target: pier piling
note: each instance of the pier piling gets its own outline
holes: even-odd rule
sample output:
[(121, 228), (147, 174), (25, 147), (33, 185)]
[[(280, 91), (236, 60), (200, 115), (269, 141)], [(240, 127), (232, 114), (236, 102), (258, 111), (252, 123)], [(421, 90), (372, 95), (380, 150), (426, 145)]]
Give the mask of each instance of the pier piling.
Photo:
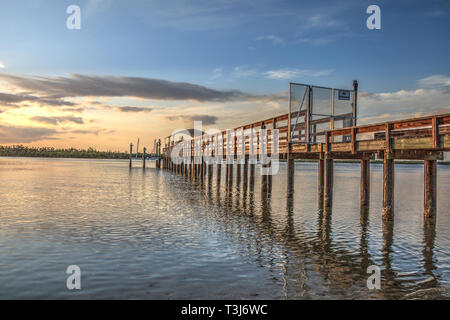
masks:
[(334, 169), (334, 160), (327, 157), (326, 157), (324, 161), (325, 166), (324, 167), (324, 209), (330, 209), (332, 206), (333, 197)]
[(129, 162), (129, 168), (133, 167), (132, 166), (132, 151), (133, 145), (134, 144), (130, 143), (130, 147)]
[(142, 156), (143, 162), (143, 169), (147, 168), (146, 167), (146, 147), (144, 147), (143, 150), (143, 158)]
[(370, 197), (370, 160), (366, 159), (362, 159), (361, 162), (361, 173), (360, 198), (360, 202), (361, 206), (367, 206), (369, 205)]
[(384, 156), (383, 171), (383, 220), (387, 221), (393, 219), (394, 209), (394, 159), (391, 158), (389, 154), (385, 152)]
[(437, 172), (436, 164), (436, 160), (425, 160), (424, 163), (424, 214), (425, 218), (434, 218), (436, 214), (436, 187), (437, 179), (436, 170)]
[(324, 159), (319, 159), (318, 162), (318, 205), (319, 209), (323, 209), (324, 201)]

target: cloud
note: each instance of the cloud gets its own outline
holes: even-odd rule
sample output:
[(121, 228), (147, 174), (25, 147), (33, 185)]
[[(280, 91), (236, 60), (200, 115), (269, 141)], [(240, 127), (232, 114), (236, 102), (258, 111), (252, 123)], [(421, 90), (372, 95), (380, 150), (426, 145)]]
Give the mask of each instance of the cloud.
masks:
[(358, 93), (358, 116), (360, 124), (373, 123), (404, 118), (410, 118), (439, 113), (446, 113), (450, 112), (450, 102), (449, 95), (444, 88), (436, 89), (421, 88), (413, 90), (400, 90), (393, 92), (367, 93)]
[(210, 125), (215, 124), (218, 119), (218, 117), (211, 115), (205, 115), (196, 114), (192, 115), (185, 115), (169, 116), (165, 117), (169, 120), (173, 121), (178, 120), (182, 120), (188, 123), (190, 123), (194, 121), (202, 121), (203, 126), (204, 125)]
[(25, 127), (21, 126), (0, 125), (0, 143), (28, 143), (43, 140), (54, 140), (58, 138), (53, 137), (59, 133), (56, 130), (47, 128)]
[(79, 129), (66, 131), (69, 133), (74, 134), (89, 134), (98, 136), (100, 133), (109, 134), (115, 133), (117, 131), (114, 129), (98, 128), (95, 128), (91, 129)]
[(240, 78), (254, 76), (258, 74), (258, 72), (256, 68), (253, 68), (248, 65), (239, 65), (234, 68), (233, 73), (234, 76)]
[(66, 101), (59, 99), (53, 99), (43, 98), (35, 96), (30, 95), (10, 94), (0, 92), (0, 104), (11, 105), (12, 103), (14, 107), (18, 107), (14, 104), (25, 102), (34, 102), (39, 104), (43, 106), (74, 106), (75, 104), (71, 102)]
[(152, 111), (152, 109), (150, 108), (141, 107), (123, 106), (119, 106), (115, 109), (121, 112), (132, 113), (142, 112), (146, 112), (147, 113)]
[(211, 80), (215, 80), (221, 77), (222, 77), (223, 68), (215, 68), (213, 71), (213, 75), (211, 79)]
[(58, 125), (62, 123), (70, 123), (83, 124), (84, 122), (82, 118), (80, 117), (67, 116), (57, 117), (36, 116), (35, 116), (31, 118), (29, 118), (33, 121), (41, 123), (54, 125)]
[(265, 73), (265, 77), (269, 79), (283, 80), (287, 79), (291, 79), (295, 77), (314, 77), (325, 76), (331, 74), (334, 70), (331, 69), (315, 71), (311, 70), (303, 69), (279, 69), (277, 70), (270, 70)]
[(5, 66), (0, 60), (0, 69), (1, 69), (5, 68)]
[(418, 80), (418, 84), (423, 88), (439, 88), (446, 87), (450, 86), (450, 77), (449, 77), (442, 75), (434, 75)]
[(309, 16), (306, 20), (306, 28), (337, 28), (342, 26), (343, 24), (342, 22), (334, 19), (329, 15), (320, 14), (316, 14), (316, 15)]
[(284, 42), (284, 40), (280, 37), (273, 35), (268, 35), (264, 36), (260, 36), (255, 39), (257, 41), (264, 41), (264, 40), (272, 42), (273, 45), (277, 45), (285, 43)]
[(0, 78), (21, 89), (38, 93), (47, 97), (55, 98), (76, 97), (134, 97), (147, 99), (166, 100), (180, 100), (213, 101), (223, 102), (235, 100), (245, 95), (241, 92), (236, 90), (223, 91), (211, 89), (203, 86), (184, 82), (175, 82), (159, 79), (136, 77), (87, 75), (73, 74), (68, 77), (59, 77), (17, 76), (6, 74), (0, 74)]

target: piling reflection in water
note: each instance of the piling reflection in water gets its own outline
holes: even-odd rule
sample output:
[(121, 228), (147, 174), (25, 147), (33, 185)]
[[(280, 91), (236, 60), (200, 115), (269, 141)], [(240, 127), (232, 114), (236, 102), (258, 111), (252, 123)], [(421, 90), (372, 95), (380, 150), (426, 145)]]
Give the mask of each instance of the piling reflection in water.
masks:
[[(235, 216), (227, 216), (231, 221), (227, 222), (227, 233), (236, 234), (248, 249), (261, 256), (257, 260), (265, 260), (263, 256), (274, 255), (267, 267), (275, 270), (275, 264), (283, 266), (284, 297), (300, 296), (306, 298), (315, 298), (308, 290), (308, 281), (311, 277), (311, 273), (316, 274), (327, 284), (325, 290), (331, 290), (344, 298), (351, 296), (354, 291), (359, 292), (360, 297), (391, 299), (408, 298), (411, 293), (421, 288), (414, 279), (409, 280), (400, 279), (392, 265), (394, 234), (394, 220), (382, 220), (382, 237), (381, 259), (383, 289), (373, 291), (367, 290), (366, 283), (368, 275), (367, 268), (372, 265), (377, 265), (375, 260), (371, 255), (369, 247), (369, 220), (370, 207), (368, 201), (360, 202), (360, 230), (359, 249), (353, 253), (333, 241), (333, 209), (329, 206), (322, 206), (320, 189), (317, 213), (317, 232), (315, 237), (310, 237), (298, 230), (299, 223), (295, 222), (293, 179), (288, 184), (288, 189), (285, 195), (285, 224), (280, 227), (272, 218), (272, 176), (255, 175), (256, 166), (249, 166), (250, 175), (243, 173), (241, 182), (241, 174), (235, 173), (237, 178), (233, 186), (233, 165), (226, 165), (224, 193), (221, 193), (221, 177), (220, 166), (216, 173), (215, 184), (212, 175), (208, 180), (208, 190), (206, 197), (209, 202)], [(423, 256), (425, 275), (433, 277), (435, 269), (433, 253), (436, 223), (436, 219), (425, 219), (424, 224), (424, 242)], [(316, 267), (309, 271), (305, 266), (304, 260), (314, 261)], [(255, 180), (258, 176), (260, 196), (255, 198)], [(212, 195), (212, 187), (215, 186), (216, 194)], [(441, 297), (441, 291), (437, 291), (437, 297)], [(245, 218), (250, 224), (241, 222)], [(262, 215), (257, 217), (254, 212), (258, 212)], [(248, 227), (254, 228), (249, 232)], [(368, 194), (363, 197), (369, 199)], [(236, 170), (241, 169), (239, 165)]]

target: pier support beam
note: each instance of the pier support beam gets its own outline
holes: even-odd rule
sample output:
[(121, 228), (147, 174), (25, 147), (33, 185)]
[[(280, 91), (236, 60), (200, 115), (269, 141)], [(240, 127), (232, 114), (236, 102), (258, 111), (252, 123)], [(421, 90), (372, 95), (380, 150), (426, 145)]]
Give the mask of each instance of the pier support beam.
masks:
[(130, 147), (129, 162), (129, 168), (133, 167), (132, 166), (132, 149), (133, 145), (131, 142)]
[(292, 196), (294, 193), (294, 180), (295, 164), (294, 159), (292, 154), (288, 154), (287, 157), (287, 194), (288, 196)]
[(434, 218), (436, 215), (436, 189), (437, 185), (436, 164), (436, 160), (425, 160), (424, 163), (424, 218)]
[(318, 162), (318, 205), (319, 209), (323, 209), (324, 201), (324, 159), (319, 159)]
[(231, 186), (233, 182), (233, 164), (231, 163), (227, 163), (226, 168), (226, 172), (227, 178), (226, 176), (227, 185)]
[(202, 157), (200, 164), (200, 171), (199, 173), (202, 178), (204, 175), (204, 161)]
[(256, 164), (252, 162), (250, 162), (249, 167), (250, 172), (249, 179), (249, 184), (252, 188), (254, 186), (255, 176), (255, 168)]
[(328, 209), (332, 208), (333, 197), (333, 193), (334, 171), (334, 163), (333, 159), (327, 158), (325, 158), (324, 163), (325, 164), (324, 169), (324, 209)]
[(208, 177), (208, 181), (211, 181), (213, 176), (213, 165), (212, 163), (208, 163), (207, 166), (208, 170), (207, 171)]
[(217, 162), (216, 167), (216, 174), (217, 186), (218, 190), (220, 188), (221, 172), (221, 163), (219, 162)]
[(268, 175), (264, 174), (263, 175), (263, 171), (266, 171), (268, 167), (268, 164), (261, 164), (261, 191), (264, 193), (268, 192), (267, 191), (268, 181)]
[(248, 179), (248, 159), (249, 158), (245, 157), (245, 161), (243, 165), (243, 190), (245, 190), (247, 189)]
[(145, 170), (146, 166), (146, 149), (144, 146), (143, 151), (143, 158), (142, 156), (143, 162), (143, 167)]
[(370, 201), (370, 160), (365, 159), (361, 159), (361, 171), (360, 202), (361, 206), (368, 206)]
[(237, 185), (240, 185), (241, 177), (241, 163), (240, 165), (239, 160), (236, 161), (238, 161), (236, 165), (236, 181)]
[(388, 221), (393, 220), (394, 208), (394, 160), (385, 152), (384, 158), (383, 183), (383, 220)]
[(272, 164), (270, 161), (268, 165), (269, 174), (267, 176), (267, 190), (270, 194), (272, 191)]

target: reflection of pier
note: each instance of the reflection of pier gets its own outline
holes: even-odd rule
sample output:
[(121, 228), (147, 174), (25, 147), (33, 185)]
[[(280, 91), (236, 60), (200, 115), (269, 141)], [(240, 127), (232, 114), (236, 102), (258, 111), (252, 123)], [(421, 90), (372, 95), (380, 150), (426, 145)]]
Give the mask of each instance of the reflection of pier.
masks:
[[(294, 215), (295, 204), (293, 195), (287, 196), (284, 213), (274, 211), (272, 201), (273, 194), (270, 188), (257, 184), (251, 184), (246, 188), (236, 183), (232, 185), (218, 179), (210, 179), (206, 176), (185, 176), (185, 178), (195, 191), (202, 193), (202, 197), (186, 199), (192, 202), (203, 201), (205, 206), (216, 206), (222, 208), (223, 215), (215, 217), (215, 228), (226, 237), (240, 243), (244, 255), (254, 256), (257, 261), (266, 262), (260, 266), (274, 272), (274, 277), (281, 276), (285, 284), (285, 297), (311, 297), (309, 287), (316, 279), (320, 279), (317, 286), (323, 286), (322, 290), (344, 298), (352, 298), (356, 291), (358, 297), (394, 298), (398, 299), (427, 287), (415, 279), (402, 277), (392, 266), (393, 252), (394, 222), (390, 220), (383, 220), (382, 227), (381, 263), (370, 254), (368, 242), (369, 218), (369, 206), (360, 206), (360, 237), (358, 249), (354, 250), (347, 248), (333, 239), (332, 220), (332, 209), (317, 209), (316, 233), (312, 233), (295, 222)], [(424, 223), (424, 247), (423, 251), (424, 271), (423, 276), (434, 277), (433, 272), (436, 268), (433, 253), (435, 234), (435, 223)], [(369, 265), (379, 265), (382, 269), (382, 289), (374, 292), (367, 290), (366, 283), (368, 275), (366, 271)], [(427, 218), (425, 222), (431, 222), (436, 220)], [(281, 264), (282, 274), (278, 273)], [(225, 192), (221, 192), (225, 184)], [(256, 178), (262, 181), (262, 176)]]

